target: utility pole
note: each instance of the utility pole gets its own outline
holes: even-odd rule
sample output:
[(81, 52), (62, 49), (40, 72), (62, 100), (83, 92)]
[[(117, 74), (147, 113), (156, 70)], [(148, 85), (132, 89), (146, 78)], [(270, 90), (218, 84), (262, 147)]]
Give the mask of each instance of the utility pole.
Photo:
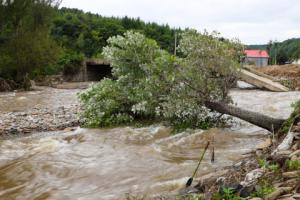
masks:
[(177, 47), (177, 34), (176, 31), (174, 36), (175, 36), (174, 40), (175, 38), (174, 47), (174, 54), (176, 57)]
[(275, 65), (277, 65), (277, 43), (275, 41)]

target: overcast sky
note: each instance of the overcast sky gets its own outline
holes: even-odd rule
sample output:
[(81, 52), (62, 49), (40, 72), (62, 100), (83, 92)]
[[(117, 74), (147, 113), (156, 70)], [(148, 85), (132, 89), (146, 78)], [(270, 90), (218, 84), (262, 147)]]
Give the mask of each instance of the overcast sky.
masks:
[(77, 8), (106, 16), (119, 16), (140, 17), (142, 20), (167, 24), (173, 27), (177, 27), (186, 28), (184, 27), (194, 28), (200, 31), (206, 29), (210, 31), (216, 30), (226, 37), (231, 38), (236, 37), (246, 44), (261, 44), (266, 43), (270, 40), (276, 40), (280, 41), (294, 37), (300, 37), (300, 0), (63, 0), (62, 7)]

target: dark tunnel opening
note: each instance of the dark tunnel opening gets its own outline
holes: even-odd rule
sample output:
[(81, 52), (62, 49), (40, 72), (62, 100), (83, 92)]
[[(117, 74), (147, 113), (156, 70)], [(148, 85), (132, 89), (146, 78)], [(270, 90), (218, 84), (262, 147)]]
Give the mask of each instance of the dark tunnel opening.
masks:
[(99, 81), (103, 79), (104, 78), (111, 78), (112, 76), (112, 67), (111, 69), (110, 65), (104, 64), (98, 64), (90, 63), (86, 63), (87, 75), (87, 80), (90, 81)]

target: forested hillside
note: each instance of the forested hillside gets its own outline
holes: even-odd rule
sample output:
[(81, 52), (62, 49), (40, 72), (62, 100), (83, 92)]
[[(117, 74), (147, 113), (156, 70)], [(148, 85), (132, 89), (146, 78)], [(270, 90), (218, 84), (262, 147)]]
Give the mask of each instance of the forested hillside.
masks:
[(244, 48), (249, 49), (253, 49), (262, 50), (266, 50), (267, 46), (267, 45), (262, 44), (264, 45), (256, 44), (254, 45), (248, 45)]
[(182, 30), (170, 28), (168, 25), (159, 25), (156, 23), (147, 23), (137, 18), (133, 18), (125, 17), (121, 18), (111, 17), (105, 17), (97, 14), (87, 13), (77, 9), (62, 8), (57, 11), (57, 15), (53, 23), (53, 26), (51, 31), (51, 35), (66, 48), (82, 53), (87, 57), (93, 57), (98, 56), (102, 52), (102, 48), (107, 45), (107, 39), (112, 36), (121, 35), (128, 30), (135, 30), (144, 34), (148, 37), (157, 41), (162, 48), (170, 52), (174, 52), (175, 40), (175, 32), (178, 33)]
[(283, 64), (291, 62), (300, 58), (300, 38), (292, 38), (294, 39), (289, 39), (284, 41), (280, 43), (274, 42), (270, 42), (267, 47), (267, 51), (268, 50), (271, 57), (272, 63), (272, 64)]

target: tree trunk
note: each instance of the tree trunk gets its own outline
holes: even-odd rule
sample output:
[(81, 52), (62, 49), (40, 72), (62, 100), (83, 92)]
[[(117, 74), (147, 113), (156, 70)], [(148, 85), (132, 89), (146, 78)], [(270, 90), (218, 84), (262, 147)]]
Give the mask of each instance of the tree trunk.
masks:
[(251, 123), (262, 128), (269, 130), (271, 132), (275, 131), (274, 132), (278, 131), (281, 127), (285, 120), (286, 119), (275, 118), (267, 116), (266, 115), (251, 111), (246, 110), (233, 106), (224, 103), (207, 101), (206, 103), (205, 101), (205, 106), (210, 109), (221, 113), (223, 114), (227, 114), (241, 119)]

